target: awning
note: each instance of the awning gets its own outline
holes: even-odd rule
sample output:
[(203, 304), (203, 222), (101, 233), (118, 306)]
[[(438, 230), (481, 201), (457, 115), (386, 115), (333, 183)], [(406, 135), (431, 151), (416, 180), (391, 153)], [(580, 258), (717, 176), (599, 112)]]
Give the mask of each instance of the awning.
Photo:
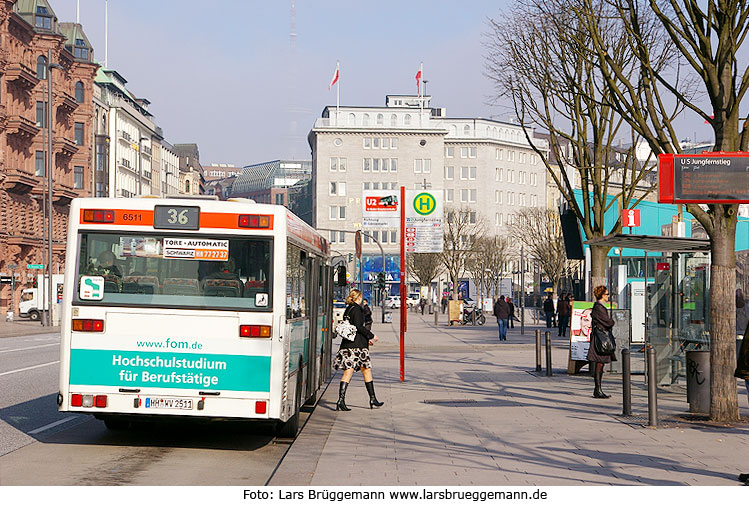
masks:
[(590, 246), (599, 246), (638, 249), (647, 251), (668, 252), (673, 253), (706, 252), (710, 252), (710, 241), (707, 239), (701, 239), (678, 237), (650, 236), (644, 235), (612, 234), (604, 237), (590, 239), (584, 243)]

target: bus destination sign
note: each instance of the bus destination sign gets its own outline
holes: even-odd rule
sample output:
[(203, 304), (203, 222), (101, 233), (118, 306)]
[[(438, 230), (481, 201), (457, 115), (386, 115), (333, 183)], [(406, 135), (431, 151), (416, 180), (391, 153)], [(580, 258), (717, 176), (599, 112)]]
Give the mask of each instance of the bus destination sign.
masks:
[(749, 153), (704, 153), (700, 155), (659, 155), (659, 203), (749, 203)]
[(153, 228), (158, 229), (185, 230), (199, 230), (200, 212), (200, 208), (196, 206), (155, 206), (154, 213)]

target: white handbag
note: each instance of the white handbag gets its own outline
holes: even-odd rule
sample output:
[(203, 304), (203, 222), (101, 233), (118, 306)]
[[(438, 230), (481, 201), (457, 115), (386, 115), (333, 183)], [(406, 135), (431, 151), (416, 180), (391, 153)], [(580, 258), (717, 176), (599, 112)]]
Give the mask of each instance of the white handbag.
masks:
[(348, 321), (348, 316), (344, 316), (343, 320), (336, 325), (335, 330), (336, 335), (341, 338), (350, 341), (354, 341), (357, 331), (356, 327)]

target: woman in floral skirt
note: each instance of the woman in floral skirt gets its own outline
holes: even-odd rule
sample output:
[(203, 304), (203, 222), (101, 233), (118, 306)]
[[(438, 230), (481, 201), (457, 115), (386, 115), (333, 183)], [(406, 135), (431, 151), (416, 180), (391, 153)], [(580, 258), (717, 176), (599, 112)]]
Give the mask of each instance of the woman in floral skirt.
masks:
[(351, 410), (345, 405), (345, 396), (348, 385), (352, 378), (355, 371), (361, 370), (370, 399), (370, 408), (382, 406), (384, 403), (377, 400), (374, 391), (369, 350), (369, 346), (378, 341), (378, 337), (365, 327), (364, 312), (361, 305), (363, 298), (362, 292), (354, 288), (346, 299), (347, 307), (343, 316), (344, 320), (348, 320), (350, 324), (356, 327), (357, 331), (353, 341), (342, 339), (341, 345), (334, 362), (335, 369), (344, 369), (343, 376), (339, 386), (339, 397), (335, 410), (347, 411)]

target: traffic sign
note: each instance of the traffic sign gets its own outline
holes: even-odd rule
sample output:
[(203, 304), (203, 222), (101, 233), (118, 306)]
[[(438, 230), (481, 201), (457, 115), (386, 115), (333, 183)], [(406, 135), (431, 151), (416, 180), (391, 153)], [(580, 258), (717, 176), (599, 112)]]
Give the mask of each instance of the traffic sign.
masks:
[(27, 264), (27, 269), (43, 269), (45, 268), (44, 264)]
[(362, 252), (362, 232), (358, 229), (355, 234), (355, 252), (357, 257), (361, 258)]

